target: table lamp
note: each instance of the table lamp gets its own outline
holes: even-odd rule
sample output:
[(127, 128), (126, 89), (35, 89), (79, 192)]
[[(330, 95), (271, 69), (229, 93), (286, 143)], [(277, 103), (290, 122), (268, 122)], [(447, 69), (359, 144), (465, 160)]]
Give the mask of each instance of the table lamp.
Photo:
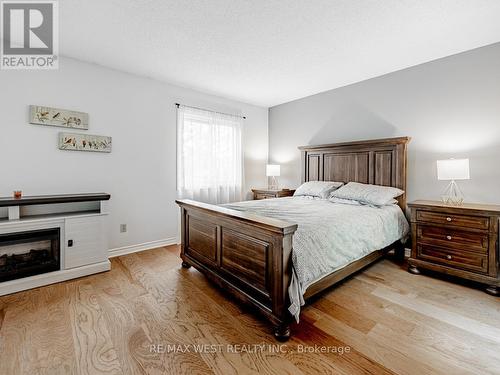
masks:
[(280, 165), (272, 164), (268, 164), (266, 167), (266, 175), (267, 177), (271, 177), (271, 184), (269, 185), (269, 189), (273, 190), (277, 190), (278, 188), (278, 183), (276, 177), (281, 175), (280, 174)]
[(441, 198), (444, 203), (454, 205), (462, 205), (464, 201), (464, 196), (455, 180), (466, 180), (470, 179), (469, 159), (449, 159), (445, 160), (437, 160), (437, 170), (438, 180), (449, 180), (450, 182)]

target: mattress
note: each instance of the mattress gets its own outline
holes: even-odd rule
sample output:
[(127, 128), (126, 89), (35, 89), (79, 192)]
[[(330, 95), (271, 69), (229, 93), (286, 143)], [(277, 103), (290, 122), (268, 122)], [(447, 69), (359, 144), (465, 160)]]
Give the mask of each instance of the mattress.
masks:
[(287, 197), (281, 198), (249, 201), (225, 204), (224, 207), (278, 219), (298, 224), (298, 228), (292, 239), (293, 247), (292, 253), (293, 271), (291, 283), (288, 291), (291, 304), (288, 309), (298, 322), (300, 313), (300, 308), (304, 303), (304, 295), (308, 287), (322, 278), (375, 251), (386, 247), (399, 240), (405, 240), (409, 232), (409, 225), (401, 209), (398, 205), (379, 207), (333, 203), (327, 200), (307, 197)]

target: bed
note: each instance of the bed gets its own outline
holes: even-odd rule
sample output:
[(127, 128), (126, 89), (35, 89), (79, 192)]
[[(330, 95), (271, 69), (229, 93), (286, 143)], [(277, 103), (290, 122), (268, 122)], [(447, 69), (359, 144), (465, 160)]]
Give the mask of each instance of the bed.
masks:
[[(181, 250), (182, 266), (186, 268), (193, 266), (222, 288), (242, 302), (253, 306), (272, 324), (276, 338), (282, 341), (290, 337), (290, 324), (294, 318), (298, 320), (301, 305), (312, 297), (377, 260), (393, 249), (400, 253), (404, 250), (401, 241), (407, 231), (407, 223), (403, 213), (406, 208), (406, 195), (398, 197), (398, 204), (387, 208), (357, 207), (298, 197), (242, 202), (221, 206), (212, 205), (188, 200), (177, 200), (181, 210)], [(395, 138), (300, 147), (302, 181), (326, 181), (357, 182), (396, 187), (406, 191), (407, 151), (408, 137)], [(370, 232), (378, 232), (381, 236), (370, 236)]]

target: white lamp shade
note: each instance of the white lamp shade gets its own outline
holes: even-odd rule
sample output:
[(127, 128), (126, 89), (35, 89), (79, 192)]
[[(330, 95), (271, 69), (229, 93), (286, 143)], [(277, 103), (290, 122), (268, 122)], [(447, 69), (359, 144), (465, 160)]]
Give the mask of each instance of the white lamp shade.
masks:
[(450, 159), (446, 160), (437, 160), (437, 168), (438, 180), (466, 180), (470, 179), (469, 159)]
[(270, 164), (266, 166), (266, 176), (280, 176), (280, 165), (276, 165)]

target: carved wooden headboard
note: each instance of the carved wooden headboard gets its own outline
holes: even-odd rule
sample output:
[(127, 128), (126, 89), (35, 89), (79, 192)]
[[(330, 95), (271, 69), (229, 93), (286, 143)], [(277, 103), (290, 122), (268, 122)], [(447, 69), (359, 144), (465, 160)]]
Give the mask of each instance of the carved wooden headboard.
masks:
[[(410, 137), (357, 141), (324, 145), (299, 147), (302, 154), (302, 182), (311, 181), (322, 181), (357, 182), (396, 187), (407, 192), (407, 147)], [(406, 206), (406, 193), (397, 199), (400, 206), (405, 212)]]

